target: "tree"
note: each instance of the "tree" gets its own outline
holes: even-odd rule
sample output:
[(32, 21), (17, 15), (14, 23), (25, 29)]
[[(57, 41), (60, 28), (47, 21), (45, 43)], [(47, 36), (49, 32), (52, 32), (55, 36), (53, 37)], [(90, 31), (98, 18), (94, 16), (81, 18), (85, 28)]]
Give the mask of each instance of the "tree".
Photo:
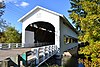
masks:
[(5, 4), (3, 0), (0, 0), (0, 33), (3, 29), (4, 30), (5, 27), (7, 26), (6, 21), (1, 18), (1, 17), (4, 13)]
[(95, 65), (96, 63), (98, 66), (98, 62), (100, 65), (100, 61), (98, 61), (97, 58), (100, 60), (99, 56), (100, 56), (99, 52), (100, 50), (100, 0), (70, 0), (71, 5), (71, 9), (69, 10), (70, 14), (70, 17), (73, 21), (74, 24), (75, 22), (76, 28), (79, 32), (79, 40), (82, 41), (87, 42), (87, 41), (91, 44), (87, 46), (82, 48), (81, 49), (79, 53), (84, 54), (86, 58), (92, 57), (91, 58), (92, 61), (90, 61), (94, 63), (91, 63)]
[(0, 43), (5, 43), (6, 39), (3, 32), (0, 32)]
[(99, 35), (100, 31), (100, 0), (99, 1), (97, 0), (71, 0), (72, 8), (71, 6), (72, 10), (70, 10), (71, 14), (70, 13), (70, 18), (72, 18), (73, 22), (74, 24), (75, 22), (76, 28), (77, 30), (83, 33), (83, 36), (81, 37), (82, 39), (80, 40), (86, 41), (93, 40), (94, 42), (99, 41), (100, 41), (100, 33)]
[(15, 28), (10, 26), (9, 28), (8, 26), (4, 32), (4, 37), (5, 43), (20, 43), (21, 41), (21, 36), (19, 32), (18, 34), (18, 32)]

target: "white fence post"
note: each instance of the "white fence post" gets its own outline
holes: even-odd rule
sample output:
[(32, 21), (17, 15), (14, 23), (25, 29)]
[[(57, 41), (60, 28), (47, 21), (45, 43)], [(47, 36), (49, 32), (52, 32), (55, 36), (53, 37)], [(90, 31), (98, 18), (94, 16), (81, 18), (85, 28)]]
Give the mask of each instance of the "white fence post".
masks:
[(9, 43), (8, 48), (11, 48), (11, 44), (10, 45)]
[(54, 52), (52, 53), (55, 53), (55, 45), (53, 45), (53, 48)]
[(45, 45), (43, 48), (43, 60), (45, 60)]
[(36, 65), (40, 64), (39, 63), (39, 54), (38, 49), (40, 48), (36, 48)]
[(49, 54), (51, 57), (52, 53), (52, 45), (49, 45)]
[(49, 56), (49, 46), (46, 46), (45, 49), (45, 53), (46, 55), (44, 56), (48, 58)]
[(2, 48), (2, 44), (0, 44), (0, 50)]
[(16, 48), (18, 48), (18, 43), (16, 43)]
[(23, 44), (22, 42), (21, 47), (24, 47), (24, 43)]
[(52, 45), (52, 52), (53, 50), (52, 54), (54, 54), (54, 45)]

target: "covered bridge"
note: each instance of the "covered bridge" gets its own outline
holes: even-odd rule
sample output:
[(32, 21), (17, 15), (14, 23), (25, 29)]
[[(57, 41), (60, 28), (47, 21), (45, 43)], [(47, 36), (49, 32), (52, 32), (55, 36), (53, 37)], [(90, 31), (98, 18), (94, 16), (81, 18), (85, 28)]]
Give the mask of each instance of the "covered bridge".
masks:
[(57, 46), (59, 49), (60, 50), (59, 53), (61, 56), (63, 53), (63, 52), (78, 46), (77, 40), (78, 34), (74, 27), (71, 24), (66, 18), (64, 15), (60, 14), (50, 10), (44, 8), (39, 6), (37, 6), (17, 21), (22, 22), (22, 43), (24, 43), (24, 45), (22, 46), (27, 47), (37, 47), (49, 45), (57, 45)]

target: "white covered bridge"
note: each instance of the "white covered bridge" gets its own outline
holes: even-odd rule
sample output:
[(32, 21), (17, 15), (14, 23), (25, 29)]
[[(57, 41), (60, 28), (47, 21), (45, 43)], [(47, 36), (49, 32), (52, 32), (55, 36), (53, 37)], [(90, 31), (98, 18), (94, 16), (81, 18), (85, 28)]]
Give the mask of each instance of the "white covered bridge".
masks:
[[(27, 48), (32, 48), (25, 53), (26, 55), (22, 54), (26, 57), (25, 60), (29, 62), (27, 62), (27, 65), (30, 61), (27, 60), (31, 60), (29, 59), (34, 60), (35, 60), (35, 66), (39, 66), (40, 65), (44, 62), (49, 58), (54, 55), (55, 55), (60, 58), (63, 54), (65, 52), (71, 49), (72, 49), (74, 53), (75, 52), (74, 49), (77, 49), (78, 45), (77, 40), (78, 40), (77, 38), (78, 34), (77, 32), (67, 19), (62, 15), (53, 11), (49, 10), (39, 6), (37, 6), (17, 21), (22, 22), (22, 47)], [(21, 64), (20, 61), (18, 61), (20, 67)], [(42, 61), (40, 60), (41, 58), (42, 56)]]

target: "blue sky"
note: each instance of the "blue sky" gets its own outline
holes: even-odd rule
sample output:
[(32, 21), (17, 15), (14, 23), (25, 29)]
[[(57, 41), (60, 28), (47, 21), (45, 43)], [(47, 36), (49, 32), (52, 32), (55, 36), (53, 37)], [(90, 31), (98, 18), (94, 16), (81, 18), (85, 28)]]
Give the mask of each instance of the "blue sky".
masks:
[(70, 4), (69, 0), (4, 0), (6, 5), (6, 8), (4, 9), (5, 11), (4, 15), (1, 17), (3, 18), (9, 23), (11, 23), (11, 26), (15, 27), (20, 33), (22, 29), (22, 23), (18, 22), (17, 23), (18, 19), (19, 19), (24, 15), (35, 7), (38, 6), (40, 6), (48, 9), (59, 13), (65, 15), (67, 18), (69, 14), (67, 11), (69, 8), (70, 10)]

